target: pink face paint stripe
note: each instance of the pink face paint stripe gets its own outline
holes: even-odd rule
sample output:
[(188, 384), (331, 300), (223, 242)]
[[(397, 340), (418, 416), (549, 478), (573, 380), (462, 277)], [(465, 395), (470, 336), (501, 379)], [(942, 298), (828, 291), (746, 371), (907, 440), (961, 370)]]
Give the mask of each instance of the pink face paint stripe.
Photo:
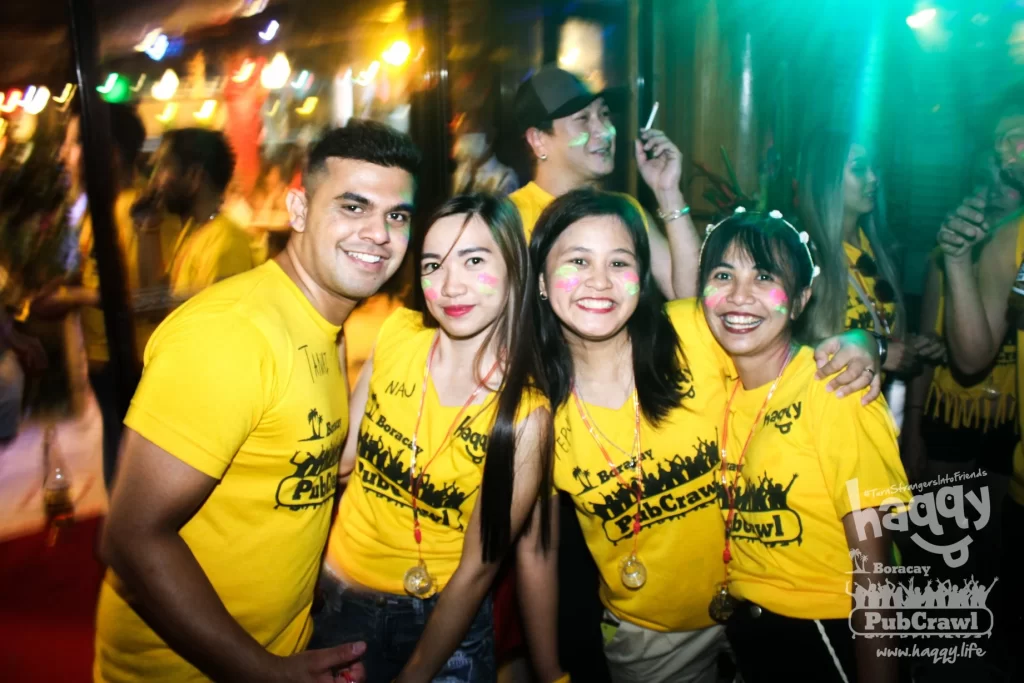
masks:
[(785, 292), (778, 288), (773, 288), (768, 293), (768, 298), (775, 311), (782, 314), (785, 314), (789, 311), (787, 306), (789, 302), (788, 298)]
[(566, 264), (558, 268), (554, 273), (560, 278), (555, 281), (555, 287), (563, 290), (567, 292), (571, 291), (577, 287), (580, 283), (580, 279), (578, 275), (578, 268), (570, 264)]
[(438, 291), (432, 287), (431, 281), (427, 278), (421, 278), (421, 286), (423, 290), (425, 298), (429, 301), (435, 301), (439, 296)]
[(481, 284), (493, 286), (499, 282), (498, 278), (488, 273), (480, 273), (477, 278), (477, 279)]
[(719, 291), (717, 287), (708, 285), (702, 293), (705, 305), (710, 309), (716, 308), (725, 298), (725, 294)]

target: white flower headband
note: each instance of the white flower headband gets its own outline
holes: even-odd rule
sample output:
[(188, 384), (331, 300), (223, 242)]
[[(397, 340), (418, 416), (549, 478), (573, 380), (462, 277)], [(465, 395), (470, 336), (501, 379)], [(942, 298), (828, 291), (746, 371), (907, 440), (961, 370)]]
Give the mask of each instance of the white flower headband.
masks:
[[(807, 232), (802, 231), (798, 231), (796, 227), (784, 219), (782, 213), (777, 210), (773, 210), (767, 215), (774, 219), (780, 220), (797, 234), (800, 242), (803, 246), (811, 266), (811, 283), (820, 273), (820, 267), (815, 264), (809, 245), (809, 236)], [(705, 233), (705, 238), (701, 248), (700, 257), (700, 264), (703, 260), (705, 247), (712, 232), (725, 222), (732, 218), (731, 216), (715, 224), (707, 227)], [(741, 206), (735, 209), (734, 215), (739, 214), (746, 213), (746, 209)]]

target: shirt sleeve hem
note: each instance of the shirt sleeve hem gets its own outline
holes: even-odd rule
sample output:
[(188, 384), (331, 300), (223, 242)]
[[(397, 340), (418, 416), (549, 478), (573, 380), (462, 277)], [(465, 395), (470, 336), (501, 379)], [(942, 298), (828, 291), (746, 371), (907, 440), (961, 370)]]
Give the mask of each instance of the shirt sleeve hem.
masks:
[(215, 455), (179, 430), (167, 424), (151, 413), (133, 402), (125, 421), (125, 425), (184, 463), (212, 478), (220, 480), (230, 463), (230, 458), (226, 460)]

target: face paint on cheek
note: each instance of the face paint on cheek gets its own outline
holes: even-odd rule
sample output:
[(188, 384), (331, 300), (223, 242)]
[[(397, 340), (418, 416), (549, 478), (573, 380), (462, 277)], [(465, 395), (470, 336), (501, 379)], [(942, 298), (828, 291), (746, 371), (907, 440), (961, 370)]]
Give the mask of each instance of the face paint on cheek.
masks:
[(608, 140), (614, 139), (617, 135), (617, 131), (614, 125), (609, 122), (605, 127), (602, 137)]
[(788, 305), (789, 301), (785, 292), (778, 288), (773, 288), (768, 293), (768, 299), (772, 306), (774, 311), (783, 315), (788, 314)]
[(625, 283), (625, 289), (627, 294), (631, 296), (635, 296), (639, 294), (640, 289), (639, 282), (639, 278), (638, 274), (632, 271), (629, 271), (622, 274), (621, 278)]
[(494, 286), (498, 284), (499, 280), (497, 277), (487, 273), (480, 273), (477, 278), (479, 284), (478, 287), (479, 292), (485, 295), (492, 296), (496, 294), (497, 290)]
[(726, 295), (716, 287), (709, 285), (704, 289), (702, 294), (705, 306), (709, 309), (714, 309), (723, 301)]
[(582, 132), (570, 140), (568, 144), (569, 147), (581, 147), (586, 145), (589, 141), (590, 137), (589, 133), (585, 132)]
[(568, 264), (560, 267), (555, 271), (557, 277), (555, 281), (555, 287), (567, 292), (571, 292), (579, 285), (580, 281), (578, 274), (578, 267)]
[(432, 285), (431, 281), (427, 278), (421, 278), (421, 286), (426, 300), (430, 301), (434, 301), (440, 297), (439, 293)]

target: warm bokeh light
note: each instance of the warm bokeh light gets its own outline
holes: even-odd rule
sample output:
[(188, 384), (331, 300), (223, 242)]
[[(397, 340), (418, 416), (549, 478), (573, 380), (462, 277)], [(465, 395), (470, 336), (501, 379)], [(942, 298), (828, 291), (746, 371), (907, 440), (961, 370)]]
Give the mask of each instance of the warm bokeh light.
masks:
[(66, 83), (61, 95), (58, 97), (53, 97), (53, 101), (59, 104), (63, 104), (68, 101), (71, 96), (76, 88), (76, 86), (70, 83)]
[(246, 59), (236, 73), (232, 76), (232, 80), (237, 83), (243, 83), (248, 81), (251, 77), (255, 68), (255, 62), (249, 59)]
[(401, 66), (407, 61), (411, 53), (411, 47), (405, 42), (400, 40), (394, 42), (382, 55), (382, 59), (388, 64), (394, 66)]
[(173, 69), (169, 69), (164, 72), (159, 82), (154, 85), (151, 92), (153, 97), (158, 100), (166, 101), (172, 98), (177, 90), (179, 85), (179, 78)]
[(297, 113), (304, 116), (307, 116), (313, 113), (318, 104), (318, 97), (308, 97), (300, 108), (296, 109)]
[(193, 114), (196, 120), (202, 121), (206, 121), (210, 120), (216, 110), (217, 104), (216, 100), (209, 99), (204, 102), (200, 110)]
[(375, 80), (380, 68), (380, 62), (374, 60), (366, 70), (360, 72), (360, 74), (355, 79), (355, 83), (361, 86), (367, 86)]
[(271, 62), (262, 70), (261, 77), (261, 83), (263, 87), (269, 90), (276, 90), (285, 86), (291, 73), (291, 69), (290, 64), (286, 56), (283, 52), (278, 52), (273, 58)]
[(12, 113), (22, 103), (23, 92), (20, 90), (13, 90), (7, 93), (6, 98), (0, 93), (0, 111), (7, 113)]
[(163, 111), (160, 115), (156, 116), (156, 120), (165, 124), (169, 123), (175, 119), (178, 111), (178, 105), (175, 103), (168, 103)]

